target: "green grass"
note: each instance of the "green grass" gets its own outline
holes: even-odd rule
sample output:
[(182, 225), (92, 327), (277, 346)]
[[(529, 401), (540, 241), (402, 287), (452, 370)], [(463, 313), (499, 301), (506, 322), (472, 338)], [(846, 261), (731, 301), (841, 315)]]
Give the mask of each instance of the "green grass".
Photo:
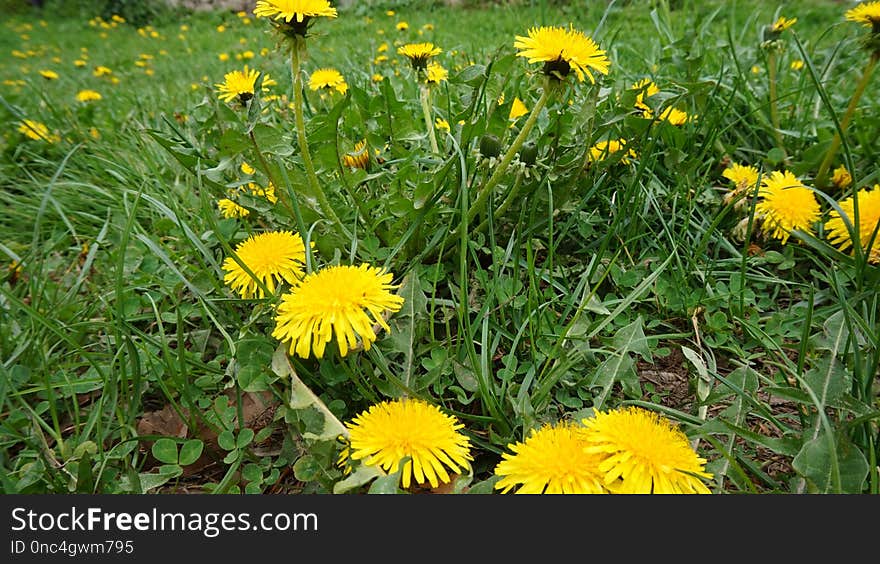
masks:
[[(264, 20), (245, 23), (233, 13), (206, 13), (140, 30), (126, 23), (109, 28), (49, 11), (8, 18), (0, 35), (0, 118), (4, 125), (0, 148), (0, 473), (3, 492), (245, 491), (250, 493), (368, 491), (371, 474), (345, 483), (336, 462), (339, 427), (376, 401), (405, 395), (427, 399), (460, 418), (474, 447), (473, 472), (455, 487), (490, 492), (493, 469), (510, 445), (541, 425), (626, 405), (646, 406), (676, 421), (708, 461), (713, 493), (880, 492), (877, 470), (880, 271), (864, 253), (844, 254), (829, 243), (820, 221), (812, 234), (796, 232), (785, 245), (764, 235), (750, 191), (739, 207), (723, 202), (731, 184), (721, 175), (728, 162), (755, 165), (763, 174), (788, 169), (810, 187), (869, 56), (859, 45), (868, 30), (844, 19), (841, 5), (816, 1), (781, 4), (685, 0), (681, 2), (581, 2), (559, 7), (513, 3), (478, 10), (411, 6), (363, 8), (315, 23), (303, 69), (337, 67), (349, 82), (348, 96), (322, 97), (306, 89), (305, 127), (321, 185), (350, 237), (340, 237), (326, 220), (307, 179), (295, 133), (290, 63)], [(406, 302), (371, 348), (341, 357), (331, 344), (324, 359), (289, 357), (271, 336), (276, 299), (242, 300), (223, 284), (222, 262), (247, 235), (270, 229), (293, 229), (315, 240), (314, 265), (369, 263), (390, 269)], [(507, 111), (517, 95), (532, 109), (541, 94), (540, 67), (515, 56), (513, 38), (540, 24), (574, 26), (594, 38), (612, 61), (610, 75), (572, 86), (547, 104), (527, 138), (537, 149), (536, 164), (498, 167), (527, 118), (510, 127)], [(845, 164), (855, 179), (850, 189), (815, 189), (825, 219), (854, 188), (879, 184), (876, 76), (861, 99), (833, 166)], [(394, 42), (433, 41), (450, 79), (433, 91), (431, 112), (451, 124), (453, 136), (438, 131), (439, 155), (431, 152), (416, 85)], [(219, 102), (213, 85), (246, 63), (277, 80), (259, 114)], [(222, 218), (215, 203), (242, 180), (241, 161), (256, 166), (258, 183), (272, 178), (290, 206), (243, 198), (252, 213), (245, 219)], [(767, 51), (760, 46), (762, 29), (780, 14), (798, 18), (778, 55), (777, 103), (782, 147), (771, 123)], [(697, 117), (679, 127), (637, 116), (630, 86), (646, 76), (659, 86), (654, 111), (673, 105)], [(367, 173), (342, 167), (340, 157), (364, 137), (382, 156)], [(589, 148), (599, 140), (625, 138), (635, 157), (590, 163)], [(57, 143), (30, 140), (17, 131), (21, 119), (39, 120), (61, 137)], [(481, 140), (491, 134), (500, 140), (496, 158), (480, 155)], [(104, 99), (84, 106), (74, 99), (81, 89), (95, 89)], [(480, 206), (477, 197), (496, 171), (498, 183)], [(92, 75), (98, 64), (113, 69), (109, 78)], [(61, 75), (49, 82), (37, 73), (45, 68)], [(384, 41), (388, 62), (375, 62)]]

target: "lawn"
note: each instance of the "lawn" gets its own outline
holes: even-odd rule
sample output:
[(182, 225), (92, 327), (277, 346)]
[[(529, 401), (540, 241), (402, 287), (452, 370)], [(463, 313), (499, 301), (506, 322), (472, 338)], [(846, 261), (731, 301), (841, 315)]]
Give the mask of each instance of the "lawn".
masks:
[(448, 8), (432, 2), (363, 2), (333, 10), (324, 0), (309, 1), (320, 9), (299, 25), (252, 12), (174, 12), (138, 3), (50, 2), (42, 10), (19, 9), (2, 22), (0, 78), (0, 376), (0, 491), (7, 493), (650, 493), (880, 493), (880, 166), (880, 106), (873, 69), (880, 55), (880, 2), (639, 1), (517, 2)]

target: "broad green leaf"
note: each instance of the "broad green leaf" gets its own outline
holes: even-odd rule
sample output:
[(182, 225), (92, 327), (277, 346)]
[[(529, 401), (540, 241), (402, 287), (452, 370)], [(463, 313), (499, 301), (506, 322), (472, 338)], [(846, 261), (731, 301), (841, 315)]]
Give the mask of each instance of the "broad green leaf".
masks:
[(823, 407), (837, 400), (850, 391), (852, 384), (852, 375), (840, 361), (833, 357), (823, 356), (818, 360), (817, 364), (809, 369), (804, 376), (804, 382), (815, 395)]
[(198, 460), (202, 453), (204, 448), (204, 444), (203, 441), (196, 439), (192, 439), (183, 443), (180, 448), (179, 459), (178, 463), (182, 466), (186, 466), (192, 464)]
[(154, 443), (151, 449), (152, 454), (157, 460), (166, 464), (178, 464), (178, 457), (177, 442), (168, 438), (161, 438)]
[(636, 320), (617, 331), (612, 340), (612, 344), (619, 354), (623, 354), (627, 352), (633, 352), (638, 354), (647, 362), (653, 362), (653, 358), (651, 350), (643, 329), (643, 318), (639, 315)]
[[(812, 490), (816, 493), (836, 493), (853, 494), (862, 493), (869, 468), (867, 461), (860, 450), (847, 442), (840, 441), (837, 445), (836, 453), (831, 451), (831, 446), (826, 436), (822, 435), (806, 443), (791, 463), (793, 468), (807, 480)], [(832, 471), (832, 457), (836, 457), (839, 470), (840, 492), (835, 486), (835, 481)]]

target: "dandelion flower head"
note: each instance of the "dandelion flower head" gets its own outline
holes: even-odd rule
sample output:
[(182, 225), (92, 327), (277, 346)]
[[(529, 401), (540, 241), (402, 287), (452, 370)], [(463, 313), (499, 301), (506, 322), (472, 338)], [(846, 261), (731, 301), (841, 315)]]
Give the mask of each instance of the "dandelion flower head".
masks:
[(704, 470), (706, 460), (698, 455), (691, 447), (685, 434), (671, 421), (654, 412), (638, 407), (629, 407), (603, 412), (596, 412), (592, 418), (584, 419), (586, 451), (603, 457), (598, 469), (604, 477), (604, 482), (613, 493), (636, 494), (672, 494), (711, 493), (702, 479), (711, 479), (712, 475)]
[(442, 49), (429, 42), (411, 43), (400, 46), (397, 50), (398, 54), (402, 55), (408, 58), (413, 68), (417, 70), (425, 70), (429, 59), (441, 53)]
[(316, 70), (310, 75), (309, 82), (309, 88), (314, 91), (322, 90), (327, 91), (336, 91), (344, 95), (349, 88), (343, 76), (338, 70), (331, 68), (322, 68)]
[(586, 451), (584, 429), (572, 423), (563, 422), (555, 425), (546, 425), (537, 430), (533, 430), (524, 441), (509, 445), (509, 452), (502, 454), (502, 459), (495, 468), (494, 473), (501, 478), (494, 486), (506, 493), (517, 487), (516, 494), (595, 494), (608, 493), (604, 483), (604, 474), (599, 470), (600, 456)]
[(218, 83), (214, 86), (219, 90), (219, 99), (227, 103), (237, 99), (240, 103), (245, 103), (251, 99), (254, 95), (255, 84), (259, 74), (258, 70), (250, 69), (245, 65), (243, 71), (236, 70), (225, 74), (223, 83)]
[(789, 171), (774, 171), (769, 175), (763, 177), (758, 196), (762, 199), (756, 205), (756, 214), (762, 217), (764, 224), (763, 230), (785, 244), (793, 230), (812, 232), (812, 225), (819, 220), (820, 212), (820, 206), (812, 190), (805, 186)]
[[(294, 285), (302, 277), (305, 263), (305, 245), (300, 235), (287, 231), (273, 231), (254, 235), (239, 244), (235, 249), (235, 254), (253, 273), (256, 278), (263, 282), (269, 292), (273, 294), (282, 280)], [(222, 266), (225, 273), (224, 282), (245, 299), (256, 297), (263, 298), (265, 293), (254, 278), (231, 257), (227, 257)]]
[(872, 27), (875, 33), (880, 32), (880, 1), (871, 1), (873, 2), (862, 3), (846, 12), (845, 15), (846, 20), (856, 22), (868, 27)]
[(516, 120), (524, 115), (528, 114), (529, 110), (523, 101), (519, 98), (515, 97), (512, 103), (509, 113), (508, 120)]
[(442, 412), (438, 407), (417, 399), (399, 399), (375, 404), (346, 424), (349, 430), (349, 440), (348, 453), (352, 460), (361, 460), (364, 464), (380, 467), (387, 472), (396, 472), (404, 458), (411, 457), (403, 466), (401, 474), (401, 486), (408, 489), (412, 483), (423, 484), (427, 482), (434, 488), (451, 480), (450, 472), (459, 473), (468, 467), (471, 457), (469, 437), (458, 431), (464, 427), (455, 417)]
[(391, 284), (393, 274), (367, 264), (357, 266), (340, 265), (327, 267), (307, 275), (283, 296), (275, 317), (276, 325), (271, 336), (283, 342), (289, 342), (290, 353), (306, 359), (313, 353), (318, 358), (322, 358), (327, 344), (335, 338), (340, 354), (344, 356), (361, 341), (365, 350), (378, 338), (372, 326), (378, 325), (387, 331), (391, 330), (383, 316), (387, 312), (397, 312), (402, 306), (404, 299), (391, 292), (398, 287)]
[[(880, 185), (875, 184), (872, 190), (863, 189), (859, 190), (855, 198), (851, 196), (838, 203), (846, 218), (846, 222), (836, 210), (831, 211), (825, 226), (830, 242), (842, 251), (853, 248), (853, 240), (847, 227), (847, 222), (852, 225), (858, 232), (858, 237), (861, 247), (868, 255), (869, 262), (876, 264), (880, 263), (880, 218)], [(858, 204), (858, 225), (855, 225), (855, 211), (856, 199)]]
[(517, 56), (524, 57), (531, 63), (540, 62), (544, 63), (543, 74), (562, 80), (573, 70), (581, 83), (586, 75), (592, 83), (596, 82), (592, 71), (608, 75), (610, 62), (606, 55), (591, 38), (572, 28), (542, 26), (529, 29), (527, 36), (516, 36), (514, 46), (518, 51)]

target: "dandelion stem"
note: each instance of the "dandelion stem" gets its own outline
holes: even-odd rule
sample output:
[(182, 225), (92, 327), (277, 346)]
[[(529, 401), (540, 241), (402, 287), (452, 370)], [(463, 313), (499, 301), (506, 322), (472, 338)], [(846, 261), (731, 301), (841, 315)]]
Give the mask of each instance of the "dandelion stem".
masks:
[(485, 205), (492, 191), (503, 177), (514, 157), (521, 148), (535, 124), (541, 111), (548, 101), (552, 86), (546, 82), (542, 93), (531, 112), (527, 120), (489, 179), (478, 191), (476, 199), (472, 205), (468, 214), (468, 220), (472, 221)]
[(845, 132), (854, 114), (858, 102), (866, 88), (878, 60), (880, 54), (874, 53), (871, 57), (863, 72), (862, 76), (854, 91), (842, 120), (840, 122), (840, 127), (836, 133), (815, 178), (815, 183), (816, 187), (822, 189), (826, 187), (828, 179), (828, 173), (842, 142), (841, 134)]
[(433, 122), (431, 118), (430, 93), (430, 90), (428, 86), (424, 84), (419, 84), (420, 94), (420, 100), (426, 126), (432, 150), (434, 154), (439, 154), (439, 150), (435, 134)]
[(301, 51), (305, 50), (304, 38), (297, 37), (292, 48), (292, 71), (294, 98), (295, 123), (299, 147), (311, 188), (324, 214), (330, 218), (339, 234), (345, 238), (349, 238), (349, 234), (336, 214), (319, 183), (311, 157), (305, 131), (303, 111), (304, 100), (302, 91), (303, 87), (301, 72)]
[(781, 130), (778, 110), (777, 77), (777, 70), (778, 64), (775, 50), (769, 50), (767, 57), (769, 84), (769, 101), (771, 122), (777, 146), (785, 153), (784, 142)]
[[(499, 218), (504, 215), (513, 203), (517, 196), (522, 183), (523, 173), (521, 169), (517, 174), (513, 186), (502, 203), (498, 208), (494, 214), (494, 217)], [(482, 231), (488, 225), (488, 217), (480, 223), (476, 229), (477, 232)]]

